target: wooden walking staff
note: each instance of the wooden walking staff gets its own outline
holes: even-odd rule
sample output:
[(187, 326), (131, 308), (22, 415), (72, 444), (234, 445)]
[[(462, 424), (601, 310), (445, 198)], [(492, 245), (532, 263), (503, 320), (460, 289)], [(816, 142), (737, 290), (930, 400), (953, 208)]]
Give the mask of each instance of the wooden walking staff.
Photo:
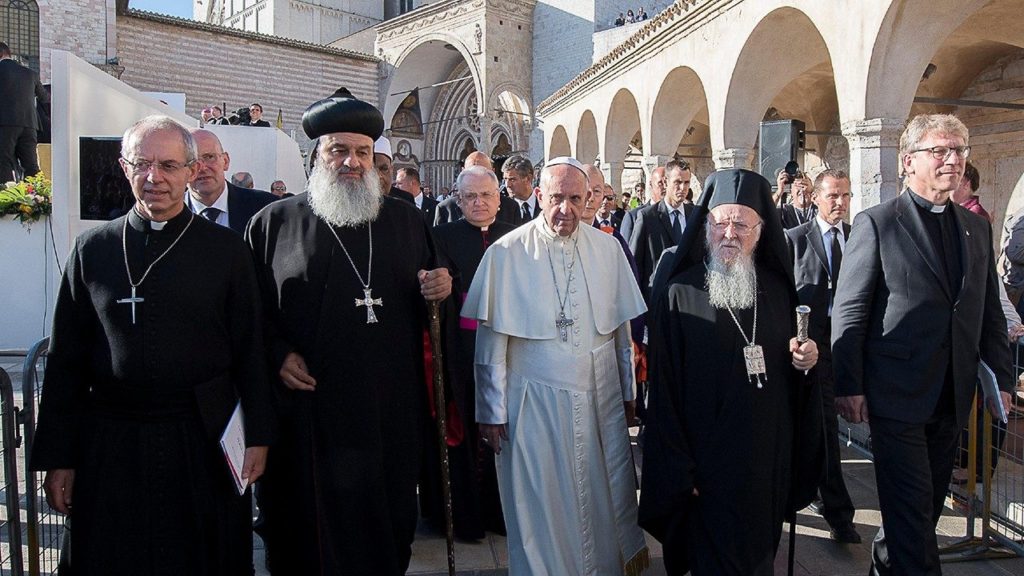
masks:
[(445, 514), (445, 531), (447, 548), (448, 572), (449, 576), (455, 576), (455, 558), (451, 493), (449, 464), (446, 435), (446, 404), (444, 390), (444, 377), (439, 302), (432, 300), (429, 304), (430, 327), (429, 333), (432, 356), (434, 403), (437, 416), (436, 421), (442, 480), (442, 495)]

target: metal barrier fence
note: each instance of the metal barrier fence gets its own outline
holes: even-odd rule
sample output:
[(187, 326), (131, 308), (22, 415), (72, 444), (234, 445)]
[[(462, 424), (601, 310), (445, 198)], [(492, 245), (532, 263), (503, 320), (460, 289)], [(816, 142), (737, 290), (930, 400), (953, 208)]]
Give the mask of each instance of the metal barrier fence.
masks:
[(0, 546), (0, 574), (18, 576), (23, 575), (23, 561), (21, 515), (19, 496), (18, 469), (17, 451), (22, 439), (17, 435), (17, 409), (14, 402), (12, 382), (7, 372), (0, 367), (0, 440), (3, 457), (3, 462), (0, 468), (0, 490), (3, 494), (3, 506), (0, 510), (0, 536), (3, 540)]
[[(976, 405), (972, 411), (966, 432), (961, 435), (957, 465), (949, 494), (956, 508), (964, 513), (967, 519), (965, 537), (942, 549), (944, 562), (1011, 556), (1024, 556), (1024, 398), (1014, 397), (1015, 403), (1007, 408), (1009, 423), (994, 426), (991, 414), (982, 405)], [(840, 440), (872, 459), (870, 424), (851, 424), (840, 418), (839, 427)], [(1018, 344), (1014, 349), (1014, 373), (1018, 380), (1018, 390), (1024, 390), (1020, 383), (1024, 373), (1024, 346)]]
[[(41, 487), (41, 473), (29, 471), (26, 465), (25, 482), (25, 505), (27, 518), (25, 523), (28, 571), (30, 576), (57, 573), (61, 540), (66, 519), (51, 509), (47, 503)], [(42, 385), (41, 372), (45, 368), (46, 356), (49, 345), (49, 338), (44, 338), (38, 342), (27, 352), (23, 366), (22, 377), (22, 410), (24, 430), (25, 461), (27, 462), (32, 449), (37, 411), (41, 395)]]

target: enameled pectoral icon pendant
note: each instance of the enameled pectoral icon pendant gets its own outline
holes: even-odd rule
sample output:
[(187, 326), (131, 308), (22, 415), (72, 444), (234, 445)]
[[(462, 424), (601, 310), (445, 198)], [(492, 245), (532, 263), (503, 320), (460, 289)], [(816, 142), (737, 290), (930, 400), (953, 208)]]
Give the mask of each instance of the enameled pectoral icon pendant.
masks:
[(743, 350), (746, 369), (748, 376), (752, 381), (756, 381), (758, 388), (763, 388), (763, 382), (766, 381), (766, 371), (763, 350), (760, 345), (753, 344), (745, 346)]

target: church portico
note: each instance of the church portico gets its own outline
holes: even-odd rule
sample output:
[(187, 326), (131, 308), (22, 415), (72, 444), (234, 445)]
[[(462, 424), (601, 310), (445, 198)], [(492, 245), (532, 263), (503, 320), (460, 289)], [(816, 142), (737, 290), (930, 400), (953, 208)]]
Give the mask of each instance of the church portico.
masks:
[[(678, 0), (538, 106), (548, 152), (564, 144), (557, 130), (582, 136), (592, 121), (599, 128), (621, 124), (623, 91), (637, 104), (640, 149), (625, 159), (627, 173), (634, 158), (645, 172), (673, 157), (690, 160), (702, 180), (712, 167), (756, 167), (760, 121), (790, 119), (804, 122), (801, 168), (814, 172), (825, 166), (851, 171), (854, 195), (853, 212), (897, 195), (899, 188), (896, 153), (901, 129), (907, 118), (921, 112), (952, 112), (963, 118), (972, 132), (973, 157), (982, 174), (981, 199), (998, 221), (1024, 203), (1016, 198), (1024, 168), (1017, 124), (1024, 112), (1012, 108), (1024, 53), (1024, 28), (1012, 14), (1022, 8), (1020, 0), (997, 0), (950, 3), (912, 0), (880, 0), (875, 2), (778, 0)], [(623, 128), (598, 130), (598, 149), (607, 152), (622, 148)], [(589, 157), (590, 141), (578, 137), (570, 146), (577, 156)], [(965, 100), (983, 100), (980, 106)]]
[(380, 98), (389, 137), (394, 149), (397, 138), (407, 138), (424, 182), (438, 189), (451, 184), (468, 153), (478, 150), (500, 159), (512, 153), (529, 151), (529, 134), (533, 127), (533, 112), (528, 100), (531, 93), (533, 0), (506, 0), (499, 2), (449, 0), (425, 6), (377, 26), (375, 53), (382, 60)]

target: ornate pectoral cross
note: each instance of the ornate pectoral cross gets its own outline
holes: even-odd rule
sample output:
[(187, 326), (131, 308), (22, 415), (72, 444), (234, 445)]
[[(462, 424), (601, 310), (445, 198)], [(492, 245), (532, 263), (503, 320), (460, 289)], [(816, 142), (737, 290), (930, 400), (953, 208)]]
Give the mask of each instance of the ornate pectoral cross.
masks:
[(116, 303), (121, 304), (131, 304), (132, 324), (136, 325), (136, 303), (144, 303), (144, 298), (138, 297), (136, 295), (136, 287), (131, 285), (131, 297), (116, 300)]
[(364, 288), (364, 299), (355, 298), (355, 306), (365, 306), (367, 309), (367, 324), (379, 322), (372, 307), (374, 306), (382, 306), (382, 298), (372, 298), (371, 294), (372, 288)]
[(555, 322), (556, 326), (559, 330), (561, 339), (563, 342), (567, 342), (568, 336), (568, 328), (574, 324), (574, 320), (566, 317), (563, 311), (561, 312), (558, 319)]

